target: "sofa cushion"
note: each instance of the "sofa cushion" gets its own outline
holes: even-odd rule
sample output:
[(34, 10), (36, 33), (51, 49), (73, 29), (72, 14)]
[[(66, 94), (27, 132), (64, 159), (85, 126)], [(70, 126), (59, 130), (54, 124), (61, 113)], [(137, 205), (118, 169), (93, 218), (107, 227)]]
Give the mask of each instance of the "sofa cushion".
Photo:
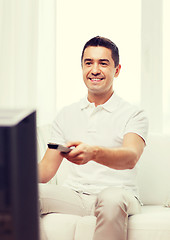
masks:
[(96, 217), (94, 216), (85, 216), (81, 218), (80, 219), (77, 223), (75, 234), (75, 236), (74, 240), (92, 240), (93, 238), (95, 228), (96, 224)]
[(49, 213), (51, 214), (44, 215), (42, 218), (42, 222), (46, 235), (49, 240), (73, 240), (74, 238), (77, 222), (81, 220), (81, 216), (63, 214)]
[(142, 208), (142, 212), (139, 214), (134, 215), (130, 217), (129, 216), (128, 229), (128, 240), (137, 240), (135, 239), (141, 240), (145, 239), (146, 240), (169, 240), (170, 238), (170, 209), (160, 206), (143, 206)]
[(143, 203), (147, 205), (153, 204), (156, 205), (164, 205), (167, 200), (168, 194), (170, 190), (170, 176), (169, 172), (170, 166), (170, 153), (169, 149), (170, 143), (170, 136), (153, 134), (148, 137), (148, 143), (142, 155), (138, 165), (139, 166), (138, 173), (138, 182), (140, 194), (140, 197)]
[[(142, 239), (149, 240), (170, 240), (170, 209), (160, 206), (143, 206), (141, 209), (141, 213), (129, 217), (128, 226), (128, 240), (144, 240)], [(60, 239), (65, 240), (92, 240), (95, 228), (96, 220), (95, 216), (88, 216), (82, 217), (74, 215), (60, 214), (53, 213), (46, 215), (44, 215), (43, 219), (43, 223), (45, 231), (47, 235), (49, 240), (56, 240)]]

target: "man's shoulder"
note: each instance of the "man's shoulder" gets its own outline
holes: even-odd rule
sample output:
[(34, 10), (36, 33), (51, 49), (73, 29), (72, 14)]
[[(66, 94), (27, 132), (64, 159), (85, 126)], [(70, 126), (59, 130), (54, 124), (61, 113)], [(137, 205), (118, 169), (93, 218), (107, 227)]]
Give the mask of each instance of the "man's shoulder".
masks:
[(83, 100), (82, 98), (81, 100), (71, 103), (61, 108), (58, 112), (59, 116), (61, 114), (65, 114), (65, 113), (69, 114), (69, 113), (73, 114), (73, 113), (78, 111), (81, 110), (81, 104)]
[(118, 101), (117, 108), (117, 113), (119, 116), (120, 118), (122, 115), (122, 120), (127, 121), (132, 118), (138, 119), (138, 118), (142, 120), (147, 120), (148, 118), (146, 111), (140, 105), (134, 104), (118, 96), (116, 96), (117, 98), (117, 103)]
[(136, 111), (140, 111), (140, 106), (137, 105), (132, 103), (129, 101), (125, 99), (124, 99), (121, 97), (117, 95), (115, 95), (115, 96), (117, 103), (117, 108), (120, 110), (125, 111), (123, 110), (129, 111), (133, 111), (131, 112)]

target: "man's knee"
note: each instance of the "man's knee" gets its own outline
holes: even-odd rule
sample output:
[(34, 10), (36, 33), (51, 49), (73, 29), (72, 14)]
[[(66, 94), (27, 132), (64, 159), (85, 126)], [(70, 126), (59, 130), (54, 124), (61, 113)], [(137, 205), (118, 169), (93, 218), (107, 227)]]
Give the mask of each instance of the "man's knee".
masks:
[(101, 212), (109, 216), (119, 215), (120, 212), (124, 214), (125, 216), (127, 213), (127, 203), (125, 191), (123, 189), (115, 188), (108, 188), (99, 193), (96, 204), (96, 217), (99, 212)]
[(52, 192), (52, 190), (50, 184), (40, 184), (38, 185), (39, 195), (39, 204), (40, 212), (41, 214), (45, 213), (44, 209), (46, 208), (44, 206), (46, 205), (47, 197), (51, 197), (50, 196)]
[(39, 193), (39, 198), (43, 198), (41, 199), (48, 197), (48, 198), (53, 197), (53, 196), (55, 192), (58, 187), (57, 185), (49, 184), (45, 184), (41, 183), (38, 185)]
[(64, 193), (65, 188), (61, 187), (63, 186), (59, 186), (52, 184), (39, 184), (39, 202), (40, 212), (41, 214), (45, 214), (51, 212), (55, 212), (55, 208), (56, 210), (58, 203), (58, 199), (59, 201), (65, 198), (62, 196)]

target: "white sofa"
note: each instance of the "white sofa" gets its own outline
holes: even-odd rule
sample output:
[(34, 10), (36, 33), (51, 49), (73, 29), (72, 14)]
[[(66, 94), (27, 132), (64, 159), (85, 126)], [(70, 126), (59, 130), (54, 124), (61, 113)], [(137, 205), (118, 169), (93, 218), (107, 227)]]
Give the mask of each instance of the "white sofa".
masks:
[[(128, 228), (128, 240), (170, 240), (170, 149), (170, 136), (160, 135), (150, 135), (148, 139), (148, 144), (138, 164), (138, 181), (141, 199), (144, 205), (141, 210), (141, 213), (129, 217)], [(43, 222), (44, 228), (49, 240), (92, 240), (95, 227), (96, 219), (94, 216), (88, 216), (82, 217), (74, 215), (54, 213), (44, 215)], [(42, 157), (46, 148), (47, 140), (49, 132), (49, 126), (45, 126), (38, 129), (38, 134), (39, 158)], [(59, 171), (55, 177), (50, 182), (50, 184), (62, 184), (63, 179), (65, 178), (69, 171), (68, 161), (63, 161)]]

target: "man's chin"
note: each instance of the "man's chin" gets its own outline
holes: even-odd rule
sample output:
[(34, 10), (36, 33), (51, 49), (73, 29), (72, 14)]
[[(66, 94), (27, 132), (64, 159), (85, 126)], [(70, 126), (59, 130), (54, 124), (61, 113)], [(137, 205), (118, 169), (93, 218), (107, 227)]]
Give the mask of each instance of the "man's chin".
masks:
[(103, 93), (102, 89), (98, 88), (92, 88), (90, 89), (89, 87), (88, 91), (93, 94), (98, 95), (104, 94)]

